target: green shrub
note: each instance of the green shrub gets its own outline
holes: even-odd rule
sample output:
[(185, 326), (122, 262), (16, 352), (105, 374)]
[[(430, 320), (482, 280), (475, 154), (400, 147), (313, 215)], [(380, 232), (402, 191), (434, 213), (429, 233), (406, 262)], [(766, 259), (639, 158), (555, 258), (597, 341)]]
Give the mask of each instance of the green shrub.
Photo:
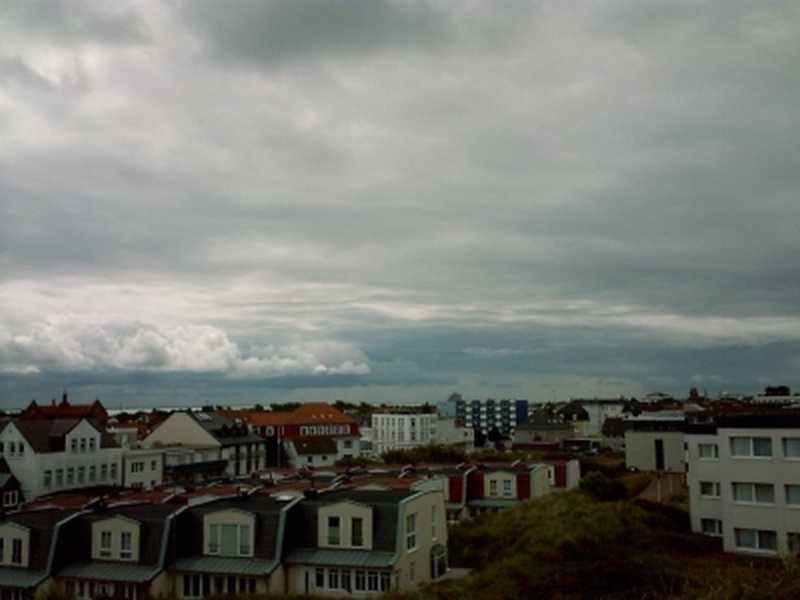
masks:
[(624, 483), (618, 479), (612, 479), (598, 471), (596, 471), (584, 476), (580, 481), (580, 489), (596, 500), (603, 501), (614, 501), (621, 500), (627, 497), (628, 491)]

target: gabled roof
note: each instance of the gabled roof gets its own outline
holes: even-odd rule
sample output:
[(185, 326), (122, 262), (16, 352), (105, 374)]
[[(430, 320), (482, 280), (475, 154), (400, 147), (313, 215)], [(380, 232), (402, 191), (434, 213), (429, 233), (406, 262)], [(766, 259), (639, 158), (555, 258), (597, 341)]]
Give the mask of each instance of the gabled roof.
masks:
[[(2, 519), (0, 523), (12, 523), (27, 528), (30, 534), (29, 566), (25, 569), (15, 569), (19, 571), (39, 572), (41, 576), (46, 574), (52, 545), (55, 539), (56, 524), (75, 514), (75, 511), (53, 509), (24, 511), (9, 514)], [(19, 586), (21, 584), (11, 584)]]
[(239, 424), (219, 413), (210, 411), (190, 411), (188, 414), (204, 429), (216, 439), (222, 446), (253, 442), (258, 443), (264, 442), (261, 437), (250, 433), (244, 424)]
[(58, 417), (51, 419), (17, 419), (7, 422), (3, 428), (8, 427), (12, 423), (36, 453), (60, 452), (65, 450), (65, 436), (84, 420), (101, 434), (101, 448), (118, 447), (112, 436), (107, 435), (102, 427), (92, 419), (78, 418), (63, 419)]
[(58, 404), (45, 404), (39, 405), (34, 399), (30, 404), (20, 415), (20, 418), (27, 419), (40, 419), (91, 418), (91, 417), (103, 419), (107, 416), (106, 410), (100, 401), (96, 400), (91, 404), (71, 404), (65, 394), (63, 400)]

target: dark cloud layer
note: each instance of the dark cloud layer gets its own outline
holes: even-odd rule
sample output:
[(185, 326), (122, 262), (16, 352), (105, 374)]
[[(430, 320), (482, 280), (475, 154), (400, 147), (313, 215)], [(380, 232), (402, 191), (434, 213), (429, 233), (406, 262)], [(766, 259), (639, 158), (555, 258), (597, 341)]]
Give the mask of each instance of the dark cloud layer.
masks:
[(70, 387), (80, 394), (147, 404), (347, 397), (360, 400), (437, 400), (456, 388), (468, 394), (543, 397), (707, 388), (757, 390), (769, 382), (797, 384), (800, 335), (800, 152), (800, 81), (791, 76), (800, 60), (800, 8), (794, 3), (505, 3), (416, 1), (95, 3), (52, 1), (11, 3), (0, 8), (0, 402), (8, 407)]

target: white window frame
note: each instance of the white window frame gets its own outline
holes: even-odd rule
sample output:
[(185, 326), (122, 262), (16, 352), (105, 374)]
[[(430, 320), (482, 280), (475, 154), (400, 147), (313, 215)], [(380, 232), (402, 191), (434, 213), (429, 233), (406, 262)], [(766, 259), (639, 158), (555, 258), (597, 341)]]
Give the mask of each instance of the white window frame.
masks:
[[(729, 439), (730, 457), (734, 459), (770, 459), (774, 457), (773, 439), (768, 436), (730, 436)], [(769, 443), (770, 453), (767, 455), (759, 454), (755, 454), (756, 445), (755, 440), (767, 440)], [(738, 454), (734, 453), (735, 440), (745, 440), (748, 442), (749, 450), (747, 454)]]
[(406, 551), (411, 552), (417, 549), (416, 524), (416, 513), (412, 513), (407, 515), (406, 516)]
[[(699, 484), (700, 496), (704, 499), (720, 499), (721, 495), (721, 487), (720, 482), (714, 481), (700, 481)], [(703, 488), (704, 485), (710, 485), (712, 488), (712, 493), (710, 494), (704, 493)]]
[[(708, 461), (719, 461), (719, 451), (718, 444), (710, 442), (699, 442), (698, 445), (698, 454), (699, 460)], [(703, 448), (711, 448), (711, 456), (703, 456)]]
[[(743, 528), (734, 528), (734, 544), (737, 549), (749, 552), (756, 552), (768, 554), (777, 554), (777, 531), (773, 530), (763, 530)], [(743, 546), (739, 545), (739, 532), (744, 532), (746, 531), (753, 532), (755, 535), (755, 546)], [(761, 548), (761, 533), (772, 533), (775, 536), (776, 548)]]
[[(771, 506), (775, 504), (775, 488), (774, 484), (757, 482), (732, 482), (731, 487), (733, 502), (737, 504)], [(772, 502), (759, 501), (757, 490), (758, 486), (770, 487), (772, 491)], [(751, 492), (750, 494), (751, 500), (738, 500), (736, 493), (737, 486), (750, 486)]]

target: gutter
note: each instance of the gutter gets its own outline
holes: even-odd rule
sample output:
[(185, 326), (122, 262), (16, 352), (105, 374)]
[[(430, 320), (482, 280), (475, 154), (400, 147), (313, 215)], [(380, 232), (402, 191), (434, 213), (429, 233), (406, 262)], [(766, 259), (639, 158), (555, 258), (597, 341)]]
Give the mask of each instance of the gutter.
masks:
[(58, 542), (58, 538), (60, 531), (62, 525), (78, 517), (91, 512), (91, 511), (85, 510), (75, 512), (62, 520), (57, 522), (54, 528), (52, 541), (49, 549), (47, 566), (44, 575), (30, 587), (35, 587), (41, 584), (46, 579), (52, 576), (52, 570), (56, 549)]
[(298, 496), (291, 500), (281, 509), (280, 514), (277, 534), (277, 544), (275, 557), (270, 565), (266, 570), (266, 575), (271, 575), (272, 573), (282, 561), (283, 543), (286, 521), (288, 512), (304, 498), (303, 496)]

